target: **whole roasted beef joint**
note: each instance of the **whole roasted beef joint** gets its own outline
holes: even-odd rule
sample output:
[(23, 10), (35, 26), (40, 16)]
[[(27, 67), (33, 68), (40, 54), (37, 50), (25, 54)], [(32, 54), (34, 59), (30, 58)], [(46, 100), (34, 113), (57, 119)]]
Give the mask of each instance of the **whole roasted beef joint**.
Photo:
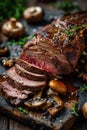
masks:
[[(28, 41), (23, 48), (19, 57), (16, 61), (15, 65), (8, 70), (7, 69), (6, 77), (6, 81), (5, 81), (0, 85), (0, 89), (6, 99), (10, 98), (11, 99), (11, 103), (16, 104), (18, 103), (16, 102), (20, 100), (23, 102), (28, 99), (30, 95), (32, 96), (37, 95), (38, 92), (42, 92), (41, 93), (40, 95), (33, 98), (35, 102), (36, 97), (40, 97), (37, 101), (37, 102), (42, 104), (46, 102), (48, 106), (52, 108), (52, 109), (49, 109), (49, 113), (51, 113), (53, 109), (53, 105), (52, 103), (47, 103), (47, 100), (47, 99), (40, 102), (39, 100), (42, 96), (44, 92), (44, 97), (47, 96), (47, 90), (49, 90), (49, 86), (53, 93), (58, 90), (57, 96), (58, 96), (58, 93), (65, 94), (67, 93), (67, 88), (64, 83), (54, 81), (53, 83), (52, 81), (50, 86), (48, 83), (50, 78), (51, 79), (58, 79), (59, 76), (65, 76), (70, 74), (74, 72), (76, 69), (80, 60), (83, 55), (83, 52), (86, 51), (87, 30), (87, 12), (83, 12), (79, 13), (75, 13), (70, 15), (64, 16), (55, 20), (50, 24), (44, 27), (35, 34), (33, 39)], [(56, 94), (51, 94), (53, 99), (59, 106), (59, 102), (61, 102), (61, 106), (60, 107), (61, 109), (57, 109), (55, 113), (62, 109), (63, 107), (62, 100), (58, 97), (54, 96), (52, 96)], [(55, 82), (55, 87), (54, 85)]]

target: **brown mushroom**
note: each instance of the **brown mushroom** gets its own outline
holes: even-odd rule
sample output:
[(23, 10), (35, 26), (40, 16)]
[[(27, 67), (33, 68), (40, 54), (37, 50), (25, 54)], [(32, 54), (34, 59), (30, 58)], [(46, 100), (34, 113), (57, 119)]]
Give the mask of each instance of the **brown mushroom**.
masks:
[(66, 94), (67, 90), (67, 89), (66, 85), (62, 82), (57, 80), (51, 80), (49, 83), (49, 87), (55, 91), (62, 94)]
[(53, 105), (53, 99), (49, 97), (47, 97), (46, 100), (45, 104), (42, 105), (41, 109), (45, 111), (46, 110)]
[(0, 56), (4, 56), (9, 52), (9, 48), (6, 46), (2, 47), (0, 47)]
[(12, 67), (14, 64), (14, 59), (8, 59), (10, 60), (5, 59), (3, 61), (2, 59), (3, 66), (8, 67)]
[(51, 95), (57, 95), (58, 97), (58, 92), (54, 91), (50, 88), (49, 88), (46, 93), (47, 95), (46, 101), (44, 105), (42, 106), (42, 110), (46, 110), (47, 109), (53, 105), (53, 98), (52, 100)]
[(46, 99), (41, 98), (42, 94), (42, 91), (41, 91), (32, 98), (34, 99), (30, 99), (29, 101), (24, 102), (24, 105), (27, 106), (27, 107), (32, 109), (33, 108), (37, 109), (40, 108), (44, 103), (45, 105)]
[(55, 102), (56, 104), (54, 106), (47, 109), (49, 113), (53, 116), (59, 112), (63, 107), (63, 101), (56, 95), (51, 95), (51, 96)]
[(34, 6), (36, 7), (30, 7), (25, 10), (23, 14), (24, 18), (29, 22), (38, 22), (42, 20), (44, 16), (44, 12), (42, 8), (38, 6)]
[(87, 102), (85, 102), (82, 107), (82, 112), (85, 119), (87, 119)]
[(11, 18), (11, 19), (3, 24), (2, 29), (2, 33), (7, 36), (12, 38), (16, 38), (22, 36), (24, 33), (24, 29), (23, 25), (14, 18)]
[(58, 92), (55, 91), (50, 88), (47, 90), (47, 94), (48, 96), (53, 95), (58, 95)]

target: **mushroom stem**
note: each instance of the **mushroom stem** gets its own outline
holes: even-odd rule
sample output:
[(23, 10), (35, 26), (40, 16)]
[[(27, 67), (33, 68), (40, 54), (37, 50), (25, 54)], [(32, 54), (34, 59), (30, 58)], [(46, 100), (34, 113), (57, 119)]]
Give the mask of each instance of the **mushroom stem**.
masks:
[(36, 100), (37, 98), (41, 98), (43, 91), (43, 90), (38, 93), (34, 95), (33, 99)]
[(11, 18), (10, 21), (12, 28), (17, 28), (16, 24), (17, 20), (15, 18)]

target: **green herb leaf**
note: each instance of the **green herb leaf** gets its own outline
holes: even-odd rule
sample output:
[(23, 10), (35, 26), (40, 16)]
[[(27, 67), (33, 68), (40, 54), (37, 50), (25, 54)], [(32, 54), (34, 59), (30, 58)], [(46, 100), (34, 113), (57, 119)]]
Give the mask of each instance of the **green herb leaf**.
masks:
[(13, 17), (17, 18), (18, 19), (22, 17), (24, 9), (26, 8), (26, 2), (28, 1), (24, 0), (8, 0), (10, 1), (6, 0), (2, 1), (4, 0), (0, 0), (0, 21), (4, 20), (2, 19), (7, 19)]
[(85, 83), (84, 85), (80, 87), (79, 91), (87, 91), (87, 85)]
[(75, 101), (71, 110), (71, 114), (76, 115), (74, 116), (78, 116), (77, 109), (77, 103)]
[(33, 38), (35, 36), (33, 35), (29, 36), (28, 36), (21, 38), (18, 39), (20, 40), (14, 40), (14, 39), (10, 41), (7, 42), (8, 45), (21, 45), (23, 47), (27, 41)]
[(66, 29), (65, 33), (70, 37), (72, 37), (74, 34), (74, 32), (70, 31), (72, 30)]
[(77, 11), (81, 10), (80, 6), (79, 5), (75, 5), (74, 2), (73, 2), (70, 0), (65, 0), (67, 1), (60, 2), (60, 8), (61, 8), (67, 12), (69, 13), (70, 12), (75, 9), (79, 10)]
[(29, 113), (27, 110), (21, 107), (17, 107), (19, 108), (17, 109), (26, 115)]
[(81, 29), (84, 29), (86, 26), (84, 24), (80, 26), (75, 26), (75, 25), (71, 27), (74, 31), (77, 31)]

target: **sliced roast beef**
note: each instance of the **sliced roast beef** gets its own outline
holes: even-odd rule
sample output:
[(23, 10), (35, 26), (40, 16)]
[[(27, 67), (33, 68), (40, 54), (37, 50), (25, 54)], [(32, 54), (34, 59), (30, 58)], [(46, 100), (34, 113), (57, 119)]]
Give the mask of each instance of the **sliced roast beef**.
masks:
[(16, 98), (24, 100), (24, 99), (28, 98), (28, 97), (32, 92), (31, 91), (23, 90), (21, 91), (15, 88), (14, 88), (10, 85), (9, 84), (7, 81), (3, 81), (5, 82), (1, 83), (2, 88), (6, 98)]
[(26, 44), (23, 49), (21, 53), (20, 58), (29, 63), (36, 66), (41, 69), (45, 70), (46, 72), (50, 73), (55, 76), (65, 74), (69, 74), (74, 71), (77, 65), (79, 59), (84, 50), (85, 46), (84, 33), (86, 29), (87, 31), (87, 21), (86, 16), (87, 18), (87, 12), (83, 12), (81, 13), (77, 13), (62, 17), (62, 18), (56, 20), (51, 24), (47, 26), (42, 28), (41, 30), (37, 32), (33, 39)]
[(44, 75), (40, 74), (37, 74), (27, 71), (23, 68), (17, 64), (15, 64), (15, 69), (16, 71), (19, 75), (24, 77), (30, 80), (37, 81), (42, 81), (46, 80), (46, 75), (42, 74)]
[(41, 69), (36, 66), (29, 63), (19, 58), (16, 60), (16, 64), (17, 64), (26, 70), (33, 73), (38, 74), (45, 74), (45, 71)]
[(7, 72), (7, 80), (9, 84), (13, 86), (13, 87), (18, 89), (21, 90), (27, 90), (34, 91), (38, 91), (42, 89), (46, 86), (46, 81), (37, 81), (29, 80), (17, 74), (15, 70), (15, 67), (10, 68)]

